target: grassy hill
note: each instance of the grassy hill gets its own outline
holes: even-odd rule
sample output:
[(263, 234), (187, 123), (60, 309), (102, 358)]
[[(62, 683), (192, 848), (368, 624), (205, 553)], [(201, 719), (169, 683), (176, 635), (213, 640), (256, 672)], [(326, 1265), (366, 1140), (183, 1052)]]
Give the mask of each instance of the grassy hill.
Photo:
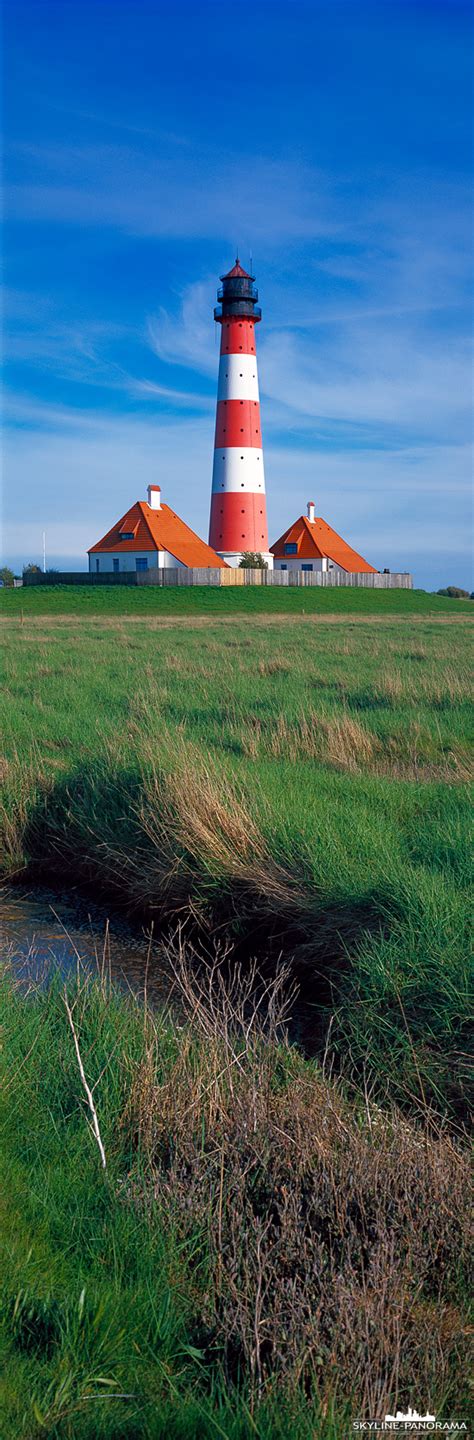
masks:
[(268, 589), (264, 586), (228, 587), (177, 587), (68, 586), (46, 586), (41, 585), (12, 590), (5, 589), (0, 592), (0, 612), (6, 616), (59, 614), (85, 616), (95, 614), (104, 616), (135, 615), (203, 615), (228, 616), (268, 614), (313, 614), (397, 615), (404, 616), (454, 614), (472, 614), (472, 602), (441, 597), (418, 590), (409, 591), (399, 590), (378, 591), (353, 587), (329, 588), (296, 587)]

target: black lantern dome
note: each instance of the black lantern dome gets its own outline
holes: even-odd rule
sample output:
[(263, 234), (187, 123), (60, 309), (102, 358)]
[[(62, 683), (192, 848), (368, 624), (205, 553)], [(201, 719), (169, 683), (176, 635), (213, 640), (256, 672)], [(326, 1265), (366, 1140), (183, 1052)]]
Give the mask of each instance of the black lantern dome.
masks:
[(255, 322), (261, 321), (261, 307), (257, 304), (258, 298), (258, 291), (255, 283), (255, 278), (243, 269), (237, 256), (235, 264), (228, 273), (220, 277), (222, 282), (218, 289), (217, 296), (219, 303), (214, 310), (214, 317), (216, 321), (221, 322), (226, 318), (234, 317), (251, 319)]

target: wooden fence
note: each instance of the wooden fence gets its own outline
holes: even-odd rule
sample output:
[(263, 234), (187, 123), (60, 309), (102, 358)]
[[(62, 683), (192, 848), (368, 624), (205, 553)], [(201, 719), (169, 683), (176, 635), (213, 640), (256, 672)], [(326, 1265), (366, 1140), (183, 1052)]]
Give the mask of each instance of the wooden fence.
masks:
[(317, 586), (324, 587), (345, 586), (384, 589), (413, 589), (413, 576), (409, 573), (382, 573), (376, 572), (350, 573), (339, 570), (326, 571), (274, 570), (226, 568), (156, 568), (143, 572), (101, 573), (75, 572), (33, 573), (24, 576), (24, 585), (101, 585), (196, 586), (263, 585), (290, 587), (295, 586)]

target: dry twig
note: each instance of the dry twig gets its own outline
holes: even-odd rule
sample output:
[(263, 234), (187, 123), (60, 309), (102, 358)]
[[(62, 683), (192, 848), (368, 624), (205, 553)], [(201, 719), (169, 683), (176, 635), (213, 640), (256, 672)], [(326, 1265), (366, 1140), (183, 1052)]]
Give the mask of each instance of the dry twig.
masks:
[(89, 1108), (92, 1116), (91, 1127), (97, 1142), (101, 1158), (102, 1167), (106, 1170), (107, 1166), (105, 1152), (100, 1133), (97, 1114), (93, 1098), (93, 1094), (87, 1082), (80, 1051), (78, 1039), (73, 1019), (72, 1011), (68, 1001), (66, 992), (64, 992), (64, 1002), (74, 1042), (81, 1080), (85, 1091)]

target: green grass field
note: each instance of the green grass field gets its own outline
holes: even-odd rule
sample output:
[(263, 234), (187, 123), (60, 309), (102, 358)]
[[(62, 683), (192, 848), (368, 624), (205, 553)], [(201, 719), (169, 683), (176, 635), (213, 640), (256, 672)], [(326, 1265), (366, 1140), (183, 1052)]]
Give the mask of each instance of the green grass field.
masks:
[[(97, 1102), (110, 1166), (104, 1177), (87, 1124), (63, 998), (54, 990), (26, 1001), (7, 982), (2, 995), (8, 1091), (4, 1112), (7, 1248), (3, 1314), (8, 1373), (2, 1434), (13, 1440), (37, 1437), (206, 1437), (344, 1440), (354, 1416), (369, 1415), (375, 1402), (413, 1401), (413, 1386), (434, 1409), (451, 1413), (460, 1391), (465, 1322), (461, 1240), (467, 1052), (470, 723), (469, 605), (413, 592), (216, 590), (65, 590), (4, 593), (4, 872), (87, 883), (164, 934), (185, 923), (181, 983), (193, 1023), (180, 1028), (93, 983), (80, 993), (75, 1012), (89, 1080), (99, 1080)], [(244, 1011), (224, 995), (238, 963), (246, 975), (253, 955), (269, 977), (282, 956), (299, 979), (304, 1043), (312, 1059), (264, 1028), (247, 1044)], [(200, 969), (191, 946), (212, 959), (216, 941), (230, 947), (230, 959), (207, 1009), (192, 987)], [(113, 1387), (133, 1400), (105, 1402)]]
[(428, 616), (358, 620), (244, 616), (232, 621), (199, 615), (196, 591), (176, 592), (195, 604), (194, 624), (178, 615), (161, 627), (153, 618), (102, 620), (103, 591), (97, 591), (97, 613), (81, 621), (54, 616), (11, 618), (4, 626), (6, 685), (4, 705), (6, 824), (6, 867), (16, 872), (26, 863), (75, 881), (85, 878), (147, 917), (168, 918), (199, 908), (206, 926), (225, 922), (235, 942), (274, 951), (282, 936), (307, 979), (320, 975), (320, 999), (333, 1015), (333, 1039), (356, 1067), (367, 1064), (402, 1092), (461, 1104), (464, 1070), (460, 998), (466, 990), (466, 891), (468, 872), (470, 695), (468, 630), (450, 601), (449, 621)]

